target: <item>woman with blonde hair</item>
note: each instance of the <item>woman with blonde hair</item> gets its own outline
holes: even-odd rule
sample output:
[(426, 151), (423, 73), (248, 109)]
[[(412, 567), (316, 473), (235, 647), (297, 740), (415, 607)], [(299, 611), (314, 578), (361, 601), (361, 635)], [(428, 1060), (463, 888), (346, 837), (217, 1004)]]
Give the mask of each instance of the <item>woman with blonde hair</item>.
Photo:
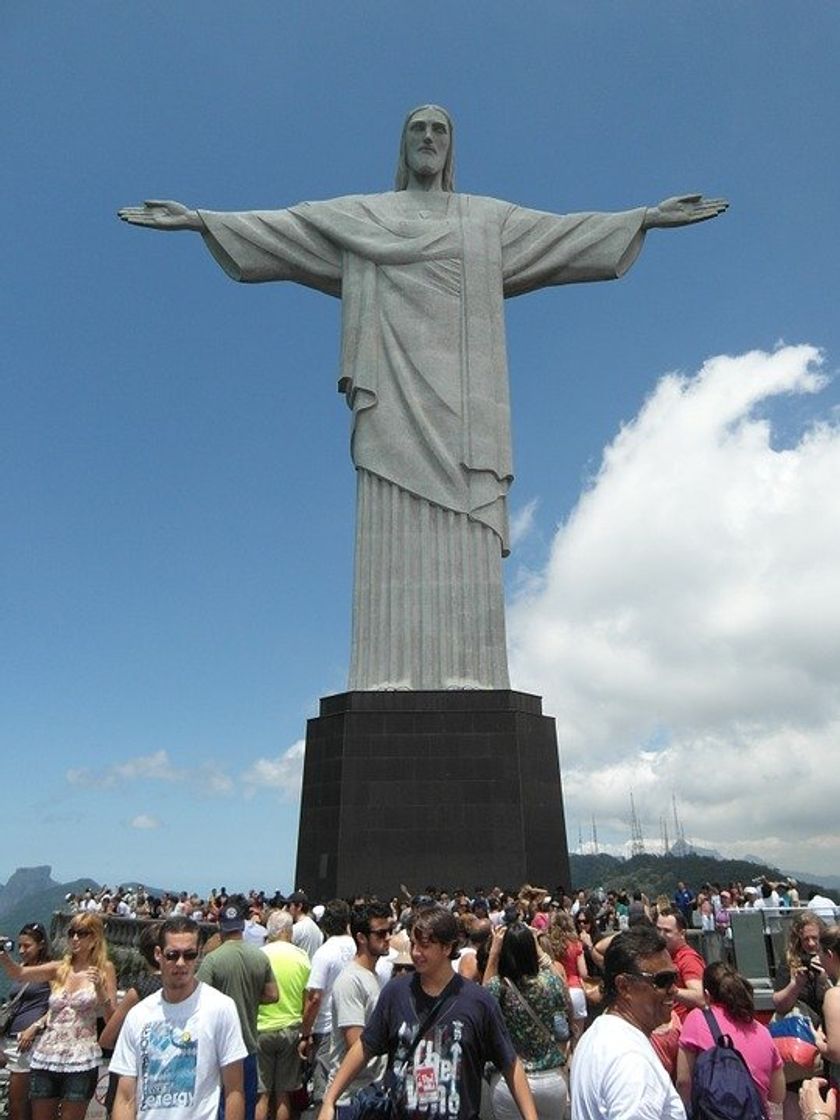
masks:
[(552, 917), (547, 933), (547, 941), (551, 954), (564, 971), (573, 1010), (573, 1041), (577, 1040), (583, 1030), (587, 1015), (587, 1005), (583, 982), (589, 978), (584, 943), (575, 927), (574, 921), (570, 915), (564, 911), (558, 911)]
[(19, 983), (48, 981), (51, 986), (48, 1012), (39, 1023), (40, 1033), (32, 1047), (30, 1059), (30, 1094), (33, 1120), (57, 1120), (60, 1108), (62, 1120), (83, 1120), (97, 1083), (101, 1050), (97, 1040), (97, 1017), (108, 1019), (116, 1008), (116, 977), (114, 968), (108, 957), (102, 921), (96, 913), (87, 911), (73, 915), (67, 931), (67, 950), (62, 959), (24, 966), (16, 963), (0, 949), (0, 965), (11, 979)]

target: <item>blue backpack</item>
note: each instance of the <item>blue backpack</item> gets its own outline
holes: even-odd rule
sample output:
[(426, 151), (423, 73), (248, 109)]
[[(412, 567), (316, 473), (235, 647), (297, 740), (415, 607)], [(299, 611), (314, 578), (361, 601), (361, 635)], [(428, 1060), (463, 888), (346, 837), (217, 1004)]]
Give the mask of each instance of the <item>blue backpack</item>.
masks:
[(766, 1120), (766, 1112), (757, 1087), (741, 1054), (734, 1046), (731, 1036), (722, 1034), (712, 1010), (704, 1009), (704, 1014), (715, 1044), (697, 1056), (692, 1078), (691, 1095), (691, 1120)]

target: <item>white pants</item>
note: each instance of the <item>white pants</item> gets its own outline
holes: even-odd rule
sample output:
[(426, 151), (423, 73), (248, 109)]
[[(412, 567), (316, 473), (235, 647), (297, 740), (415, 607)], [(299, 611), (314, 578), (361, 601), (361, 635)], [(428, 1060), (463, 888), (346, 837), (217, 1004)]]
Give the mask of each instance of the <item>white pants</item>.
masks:
[[(538, 1120), (562, 1120), (566, 1110), (568, 1098), (568, 1090), (562, 1067), (526, 1074), (534, 1100)], [(495, 1120), (520, 1120), (520, 1114), (503, 1077), (499, 1075), (492, 1087), (492, 1104)]]
[(573, 1011), (574, 1018), (577, 1020), (586, 1019), (588, 1013), (585, 992), (582, 987), (569, 986), (569, 990)]

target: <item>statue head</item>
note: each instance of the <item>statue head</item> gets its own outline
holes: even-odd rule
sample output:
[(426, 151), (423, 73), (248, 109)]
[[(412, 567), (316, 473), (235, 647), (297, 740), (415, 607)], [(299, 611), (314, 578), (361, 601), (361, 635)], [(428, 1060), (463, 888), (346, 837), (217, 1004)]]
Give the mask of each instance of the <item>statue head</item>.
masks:
[(401, 191), (406, 190), (409, 179), (409, 168), (407, 150), (407, 139), (409, 126), (414, 118), (419, 114), (429, 112), (440, 115), (447, 124), (449, 137), (449, 144), (442, 172), (441, 189), (448, 192), (454, 191), (454, 131), (451, 118), (448, 112), (440, 106), (430, 104), (416, 107), (409, 112), (403, 126), (395, 182), (395, 191)]

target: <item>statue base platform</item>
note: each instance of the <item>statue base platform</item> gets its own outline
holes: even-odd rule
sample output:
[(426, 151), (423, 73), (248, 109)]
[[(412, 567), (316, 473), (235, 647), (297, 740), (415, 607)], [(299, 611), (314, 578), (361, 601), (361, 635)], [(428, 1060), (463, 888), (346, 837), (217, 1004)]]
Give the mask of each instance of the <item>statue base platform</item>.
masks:
[(431, 884), (443, 889), (502, 886), (517, 888), (526, 881), (553, 889), (558, 883), (570, 888), (568, 855), (554, 718), (543, 715), (541, 697), (513, 691), (456, 691), (352, 692), (321, 698), (319, 717), (308, 720), (295, 884), (314, 900), (374, 894), (386, 899), (399, 894), (403, 883), (413, 895)]

